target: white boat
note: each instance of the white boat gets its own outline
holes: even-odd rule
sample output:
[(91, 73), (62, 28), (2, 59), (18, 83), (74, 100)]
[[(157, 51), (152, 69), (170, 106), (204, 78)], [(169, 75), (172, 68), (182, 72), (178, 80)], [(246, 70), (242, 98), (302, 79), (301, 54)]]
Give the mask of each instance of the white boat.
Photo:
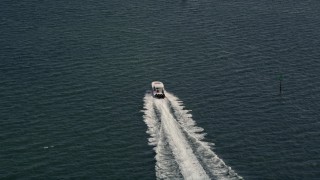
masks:
[(154, 97), (162, 99), (165, 98), (164, 87), (163, 83), (159, 81), (155, 81), (151, 83), (152, 87), (152, 93)]

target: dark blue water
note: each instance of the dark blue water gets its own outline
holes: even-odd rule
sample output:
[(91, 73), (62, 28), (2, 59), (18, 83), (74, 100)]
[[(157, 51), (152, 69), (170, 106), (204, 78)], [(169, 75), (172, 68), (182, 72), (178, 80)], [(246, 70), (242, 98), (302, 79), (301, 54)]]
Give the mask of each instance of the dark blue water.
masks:
[[(80, 0), (60, 1), (15, 1), (3, 0), (0, 10), (0, 179), (155, 179), (155, 153), (148, 143), (147, 127), (142, 118), (143, 98), (152, 80), (161, 80), (168, 90), (183, 100), (186, 108), (192, 110), (193, 119), (207, 132), (205, 141), (215, 143), (213, 150), (224, 162), (245, 179), (320, 179), (320, 58), (320, 2), (315, 0), (303, 1), (239, 1), (231, 0), (197, 1), (191, 0), (169, 1), (84, 1)], [(280, 73), (283, 77), (281, 97), (279, 93), (279, 77)]]

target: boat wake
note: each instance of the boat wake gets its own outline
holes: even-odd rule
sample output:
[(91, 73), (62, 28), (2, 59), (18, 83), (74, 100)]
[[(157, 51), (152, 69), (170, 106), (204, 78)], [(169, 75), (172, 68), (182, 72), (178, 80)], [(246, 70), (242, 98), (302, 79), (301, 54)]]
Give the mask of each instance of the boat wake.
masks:
[(219, 158), (211, 149), (211, 144), (203, 141), (204, 136), (203, 129), (196, 126), (196, 124), (188, 110), (185, 110), (182, 101), (170, 93), (166, 92), (166, 99), (156, 99), (150, 94), (146, 94), (144, 98), (144, 120), (148, 127), (147, 133), (150, 134), (149, 145), (154, 146), (156, 163), (156, 175), (158, 179), (238, 179), (242, 179), (242, 177), (238, 175)]

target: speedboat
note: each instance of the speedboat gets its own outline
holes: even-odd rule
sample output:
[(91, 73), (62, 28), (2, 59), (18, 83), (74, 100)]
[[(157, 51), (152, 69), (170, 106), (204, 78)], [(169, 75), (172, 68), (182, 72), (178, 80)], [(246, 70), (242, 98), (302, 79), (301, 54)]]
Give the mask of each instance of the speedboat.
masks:
[(161, 99), (165, 98), (164, 87), (163, 83), (159, 81), (155, 81), (151, 83), (152, 87), (152, 93), (155, 98), (157, 98)]

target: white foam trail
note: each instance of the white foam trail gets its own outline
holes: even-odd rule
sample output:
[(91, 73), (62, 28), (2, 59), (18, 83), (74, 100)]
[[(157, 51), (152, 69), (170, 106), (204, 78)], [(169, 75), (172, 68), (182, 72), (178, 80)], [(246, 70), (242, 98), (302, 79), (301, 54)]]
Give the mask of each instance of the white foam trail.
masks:
[(146, 109), (142, 112), (144, 112), (144, 120), (148, 127), (147, 133), (150, 134), (151, 137), (149, 139), (149, 145), (151, 145), (156, 146), (158, 142), (160, 134), (160, 124), (155, 112), (153, 102), (153, 98), (151, 95), (147, 94), (146, 95), (144, 98), (144, 109)]
[(175, 116), (189, 140), (190, 144), (193, 144), (194, 150), (196, 154), (207, 173), (216, 179), (244, 179), (233, 171), (230, 167), (225, 164), (223, 160), (218, 157), (211, 149), (210, 145), (213, 145), (213, 143), (208, 143), (201, 140), (204, 138), (205, 133), (202, 133), (203, 129), (199, 127), (197, 127), (195, 122), (192, 118), (192, 114), (189, 114), (190, 111), (184, 109), (183, 103), (176, 97), (170, 93), (166, 93), (166, 96), (170, 103), (174, 112)]
[(171, 113), (166, 99), (162, 100), (158, 99), (154, 102), (161, 115), (161, 120), (163, 127), (165, 133), (169, 143), (169, 145), (178, 164), (182, 175), (183, 175), (184, 179), (210, 179), (200, 164), (198, 160), (194, 154), (186, 139), (181, 131), (179, 126), (174, 118)]
[(151, 94), (146, 94), (144, 101), (144, 120), (148, 127), (147, 133), (150, 133), (149, 145), (155, 146), (156, 157), (156, 175), (158, 179), (183, 179), (196, 179), (242, 179), (242, 177), (238, 175), (229, 167), (211, 150), (210, 143), (204, 142), (202, 141), (204, 137), (203, 129), (196, 126), (196, 124), (188, 110), (184, 110), (183, 103), (176, 97), (166, 91), (166, 99), (154, 99)]
[(154, 99), (150, 94), (146, 94), (145, 98), (144, 99), (144, 120), (148, 127), (147, 133), (150, 134), (149, 143), (149, 145), (155, 146), (154, 150), (155, 150), (156, 154), (155, 159), (156, 159), (156, 163), (155, 167), (156, 171), (156, 175), (158, 179), (182, 179), (182, 177), (177, 164), (174, 159), (172, 152), (168, 146), (168, 144), (160, 122), (160, 117), (158, 117), (155, 111), (154, 103)]

